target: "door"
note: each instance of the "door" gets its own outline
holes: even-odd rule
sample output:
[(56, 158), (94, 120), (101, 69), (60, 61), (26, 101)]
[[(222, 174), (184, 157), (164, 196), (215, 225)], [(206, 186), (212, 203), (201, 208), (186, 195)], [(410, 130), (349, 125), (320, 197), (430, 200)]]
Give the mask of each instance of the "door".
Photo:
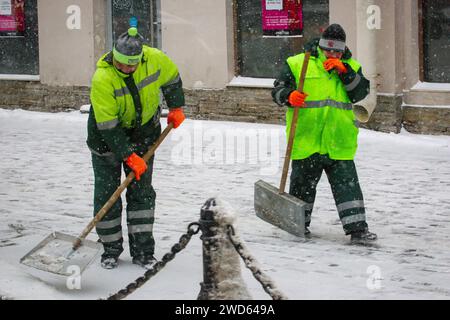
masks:
[(138, 24), (138, 31), (144, 38), (147, 45), (157, 48), (161, 48), (160, 0), (108, 0), (108, 16), (110, 20), (108, 23), (108, 49), (112, 48), (113, 41), (121, 34), (125, 32), (129, 27), (129, 20), (133, 17), (137, 18)]

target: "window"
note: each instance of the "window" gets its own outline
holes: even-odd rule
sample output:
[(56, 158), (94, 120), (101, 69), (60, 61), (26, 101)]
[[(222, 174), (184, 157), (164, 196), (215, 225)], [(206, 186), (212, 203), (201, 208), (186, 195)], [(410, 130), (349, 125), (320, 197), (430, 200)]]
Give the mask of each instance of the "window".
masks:
[(39, 70), (38, 32), (37, 7), (37, 0), (0, 0), (0, 74), (25, 75), (39, 75)]
[(308, 41), (312, 38), (321, 36), (322, 31), (329, 25), (329, 0), (302, 0), (303, 10), (303, 37), (263, 37), (262, 24), (262, 0), (235, 0), (235, 10), (237, 33), (237, 74), (244, 77), (267, 78), (276, 78), (283, 63), (290, 56), (297, 54), (302, 51), (304, 42)]
[(423, 63), (424, 69), (423, 80), (426, 82), (450, 83), (450, 2), (447, 0), (422, 0), (422, 6), (423, 40)]
[(158, 48), (160, 47), (160, 33), (159, 14), (160, 0), (112, 0), (112, 39), (115, 41), (119, 35), (127, 31), (129, 27), (129, 19), (132, 17), (136, 17), (138, 21), (138, 28), (139, 32), (144, 38), (146, 43), (151, 46)]

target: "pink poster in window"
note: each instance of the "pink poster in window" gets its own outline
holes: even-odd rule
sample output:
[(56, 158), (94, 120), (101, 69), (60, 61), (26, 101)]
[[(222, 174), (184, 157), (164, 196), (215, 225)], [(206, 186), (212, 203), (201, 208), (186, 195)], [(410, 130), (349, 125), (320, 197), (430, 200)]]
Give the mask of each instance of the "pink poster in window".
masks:
[(0, 36), (7, 37), (24, 36), (25, 26), (25, 21), (24, 4), (25, 0), (0, 0)]
[(263, 36), (298, 36), (302, 34), (303, 27), (302, 4), (302, 0), (262, 0), (262, 12)]

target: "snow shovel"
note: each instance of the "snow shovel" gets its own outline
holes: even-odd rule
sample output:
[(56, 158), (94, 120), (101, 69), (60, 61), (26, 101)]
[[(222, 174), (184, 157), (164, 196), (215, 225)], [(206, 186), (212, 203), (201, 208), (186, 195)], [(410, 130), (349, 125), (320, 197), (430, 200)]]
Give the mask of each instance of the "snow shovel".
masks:
[[(305, 202), (289, 194), (284, 192), (286, 184), (295, 134), (298, 117), (299, 108), (295, 107), (290, 129), (288, 141), (283, 168), (281, 180), (279, 189), (262, 180), (256, 181), (254, 192), (254, 206), (257, 216), (263, 220), (284, 230), (294, 235), (304, 237), (305, 235)], [(302, 92), (306, 73), (310, 57), (310, 53), (306, 52), (299, 80), (298, 91)]]
[[(61, 275), (69, 276), (75, 273), (80, 274), (97, 256), (102, 248), (101, 243), (85, 239), (90, 232), (103, 217), (118, 199), (122, 193), (132, 181), (135, 177), (134, 171), (131, 171), (109, 199), (90, 222), (78, 237), (73, 236), (57, 232), (54, 232), (48, 236), (28, 253), (20, 259), (20, 263), (41, 270)], [(148, 150), (142, 158), (147, 162), (152, 157), (158, 147), (163, 141), (174, 126), (170, 123), (161, 134), (157, 140)]]

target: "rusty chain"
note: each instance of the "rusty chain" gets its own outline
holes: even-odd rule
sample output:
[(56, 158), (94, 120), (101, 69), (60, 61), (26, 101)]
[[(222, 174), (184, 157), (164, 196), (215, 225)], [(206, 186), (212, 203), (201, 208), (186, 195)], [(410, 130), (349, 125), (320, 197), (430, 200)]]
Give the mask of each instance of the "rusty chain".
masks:
[[(123, 299), (132, 293), (137, 289), (143, 285), (151, 278), (156, 274), (170, 261), (174, 259), (175, 255), (185, 248), (191, 239), (192, 236), (196, 234), (200, 231), (200, 224), (196, 222), (193, 222), (188, 225), (188, 231), (180, 237), (179, 242), (173, 245), (170, 252), (166, 253), (162, 258), (161, 261), (159, 261), (148, 270), (144, 274), (144, 275), (138, 278), (133, 282), (127, 285), (124, 289), (120, 290), (116, 293), (108, 297), (106, 300), (119, 300)], [(195, 225), (198, 228), (194, 228)]]
[(270, 279), (255, 265), (256, 260), (250, 254), (244, 245), (235, 235), (235, 231), (232, 225), (227, 225), (227, 234), (231, 242), (236, 250), (243, 260), (247, 268), (250, 270), (257, 281), (260, 282), (265, 292), (271, 296), (273, 300), (287, 300), (288, 298), (281, 293), (274, 285)]

